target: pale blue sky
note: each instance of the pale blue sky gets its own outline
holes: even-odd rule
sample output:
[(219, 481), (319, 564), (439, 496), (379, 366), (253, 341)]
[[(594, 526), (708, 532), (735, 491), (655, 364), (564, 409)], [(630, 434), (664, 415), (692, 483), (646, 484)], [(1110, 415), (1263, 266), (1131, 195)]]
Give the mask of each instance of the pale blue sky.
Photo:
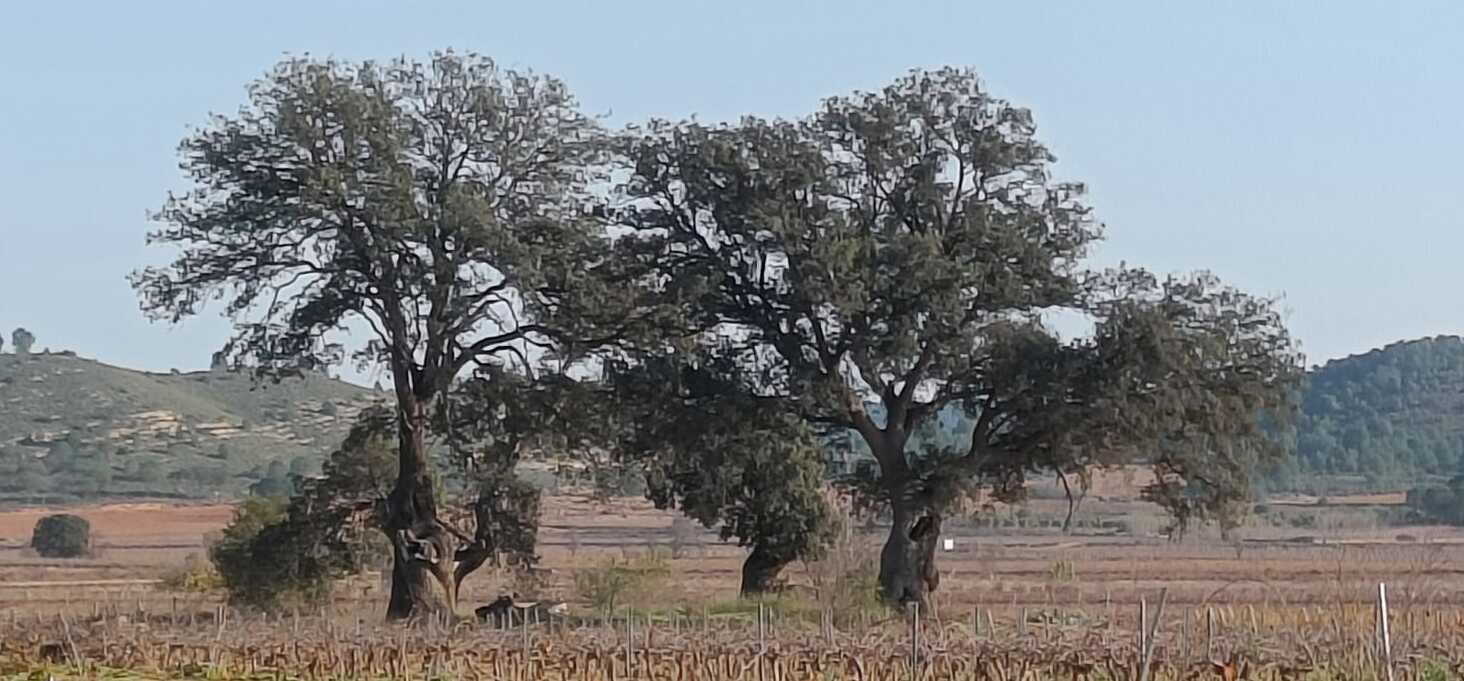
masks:
[(1205, 267), (1253, 293), (1285, 294), (1290, 323), (1312, 363), (1369, 349), (1396, 339), (1464, 331), (1460, 259), (1464, 252), (1464, 3), (1458, 2), (796, 2), (282, 2), (80, 2), (10, 0), (0, 8), (0, 327), (27, 326), (42, 345), (141, 369), (202, 368), (227, 334), (226, 323), (211, 314), (176, 328), (146, 323), (124, 278), (131, 269), (166, 256), (143, 245), (147, 213), (182, 184), (174, 148), (189, 126), (244, 103), (244, 86), (289, 51), (355, 59), (418, 56), (446, 47), (485, 53), (505, 64), (552, 73), (567, 81), (590, 112), (611, 112), (615, 126), (651, 116), (728, 119), (744, 113), (791, 117), (811, 111), (821, 97), (880, 86), (913, 66), (965, 65), (977, 69), (994, 92), (1034, 110), (1042, 137), (1060, 158), (1059, 174), (1086, 182), (1109, 235), (1099, 261), (1127, 260), (1165, 273)]

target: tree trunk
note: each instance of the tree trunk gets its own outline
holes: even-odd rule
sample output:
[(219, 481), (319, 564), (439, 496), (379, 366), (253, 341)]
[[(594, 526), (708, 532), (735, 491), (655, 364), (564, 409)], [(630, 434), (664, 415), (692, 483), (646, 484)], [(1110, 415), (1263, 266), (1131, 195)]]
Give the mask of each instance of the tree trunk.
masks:
[(427, 564), (411, 557), (411, 547), (393, 535), (394, 552), (391, 579), (391, 590), (387, 613), (387, 620), (407, 620), (421, 617), (452, 612), (454, 598), (440, 598), (433, 583), (438, 581)]
[(1067, 509), (1062, 529), (1063, 534), (1067, 535), (1071, 534), (1073, 519), (1078, 506), (1085, 495), (1075, 495), (1068, 479), (1065, 473), (1061, 471), (1057, 471), (1057, 475), (1064, 490), (1067, 502)]
[(771, 590), (778, 576), (789, 561), (779, 559), (761, 545), (755, 545), (743, 563), (740, 593), (742, 597), (749, 597), (761, 595)]
[(938, 588), (939, 577), (935, 562), (935, 550), (940, 535), (942, 519), (939, 513), (921, 507), (896, 494), (891, 500), (894, 518), (889, 535), (881, 553), (879, 581), (882, 599), (889, 605), (902, 605), (912, 602), (920, 603), (922, 610), (927, 611), (927, 597)]
[(393, 547), (391, 591), (387, 614), (388, 620), (403, 620), (439, 614), (451, 615), (455, 611), (456, 591), (453, 570), (457, 542), (438, 520), (433, 486), (427, 461), (426, 438), (426, 407), (420, 401), (410, 400), (400, 406), (398, 424), (399, 446), (399, 472), (396, 484), (386, 501), (384, 530)]

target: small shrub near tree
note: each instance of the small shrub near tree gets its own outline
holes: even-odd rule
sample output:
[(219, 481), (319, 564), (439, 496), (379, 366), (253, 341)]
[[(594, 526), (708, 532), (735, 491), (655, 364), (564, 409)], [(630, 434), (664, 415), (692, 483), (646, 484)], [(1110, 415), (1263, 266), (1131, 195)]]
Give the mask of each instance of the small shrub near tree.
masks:
[(76, 558), (90, 555), (91, 549), (90, 525), (88, 521), (78, 516), (67, 514), (58, 514), (44, 517), (39, 520), (34, 528), (31, 546), (40, 556), (50, 558)]
[(594, 567), (578, 569), (575, 574), (575, 584), (577, 595), (597, 610), (611, 612), (622, 606), (631, 605), (649, 596), (661, 588), (670, 573), (669, 562), (664, 555), (652, 552), (637, 558), (620, 561), (613, 559)]
[(226, 587), (222, 577), (209, 561), (196, 554), (188, 554), (183, 565), (170, 571), (163, 576), (161, 587), (169, 591), (189, 593), (205, 593)]

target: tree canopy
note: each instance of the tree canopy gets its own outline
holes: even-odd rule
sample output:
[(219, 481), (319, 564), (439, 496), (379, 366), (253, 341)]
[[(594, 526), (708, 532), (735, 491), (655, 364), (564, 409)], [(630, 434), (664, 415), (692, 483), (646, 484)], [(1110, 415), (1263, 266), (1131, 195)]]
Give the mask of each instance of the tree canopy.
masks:
[[(1101, 235), (1079, 184), (1053, 180), (1051, 153), (1036, 138), (1032, 114), (989, 94), (970, 71), (914, 72), (880, 91), (830, 99), (811, 117), (786, 122), (748, 118), (731, 125), (655, 122), (624, 135), (618, 147), (630, 166), (614, 222), (627, 232), (619, 252), (656, 274), (640, 283), (680, 308), (679, 328), (668, 338), (650, 341), (643, 352), (683, 364), (736, 365), (735, 390), (825, 430), (852, 429), (866, 443), (875, 461), (865, 486), (892, 509), (894, 522), (881, 559), (881, 588), (888, 601), (922, 600), (938, 583), (933, 552), (945, 506), (975, 481), (1011, 492), (1026, 471), (1071, 468), (1120, 456), (1152, 458), (1166, 474), (1155, 498), (1168, 500), (1178, 479), (1188, 494), (1210, 488), (1245, 494), (1227, 479), (1257, 455), (1265, 436), (1255, 419), (1286, 420), (1298, 355), (1270, 302), (1235, 292), (1207, 276), (1158, 279), (1136, 269), (1094, 274), (1082, 268), (1083, 257)], [(949, 405), (958, 405), (976, 421), (967, 442), (937, 451), (910, 451), (909, 436)], [(1058, 309), (1087, 315), (1098, 327), (1091, 339), (1062, 339), (1044, 320)]]
[[(218, 299), (237, 330), (218, 362), (278, 378), (352, 359), (389, 370), (395, 398), (396, 476), (378, 512), (395, 560), (389, 617), (401, 618), (453, 607), (458, 583), (500, 549), (521, 545), (533, 528), (510, 520), (537, 508), (537, 496), (513, 485), (512, 465), (534, 448), (611, 449), (646, 472), (653, 501), (681, 509), (751, 548), (752, 583), (764, 583), (788, 560), (817, 554), (824, 527), (816, 442), (852, 431), (875, 463), (847, 481), (894, 516), (879, 570), (887, 602), (921, 601), (939, 585), (933, 552), (951, 501), (979, 485), (1014, 497), (1031, 471), (1073, 473), (1130, 460), (1148, 460), (1160, 474), (1147, 493), (1184, 523), (1218, 514), (1249, 491), (1248, 475), (1281, 453), (1301, 360), (1272, 303), (1228, 288), (1207, 273), (1159, 278), (1136, 268), (1094, 272), (1084, 261), (1102, 233), (1079, 183), (1058, 180), (1030, 112), (991, 95), (970, 70), (916, 71), (879, 90), (828, 99), (807, 118), (711, 125), (657, 121), (606, 137), (555, 79), (508, 71), (481, 57), (442, 53), (425, 63), (288, 60), (251, 87), (248, 106), (185, 138), (181, 152), (195, 189), (166, 201), (150, 240), (181, 249), (171, 266), (141, 270), (132, 279), (147, 313), (176, 322)], [(471, 537), (439, 503), (430, 445), (441, 442), (477, 492)], [(912, 445), (912, 437), (957, 411), (971, 421), (959, 436)], [(1068, 338), (1049, 323), (1058, 312), (1086, 318), (1094, 333)], [(345, 330), (365, 331), (372, 340), (351, 350), (342, 344)]]
[[(553, 78), (501, 69), (488, 58), (447, 52), (424, 63), (403, 59), (382, 63), (289, 58), (249, 88), (249, 102), (237, 114), (217, 117), (182, 142), (181, 153), (193, 190), (169, 198), (155, 217), (162, 225), (148, 240), (180, 250), (172, 265), (138, 271), (131, 278), (146, 313), (174, 323), (219, 300), (237, 332), (225, 349), (225, 362), (277, 378), (351, 359), (389, 370), (396, 400), (399, 468), (385, 527), (393, 543), (395, 559), (389, 616), (403, 618), (452, 606), (457, 537), (440, 523), (426, 445), (441, 395), (467, 370), (501, 364), (530, 375), (535, 369), (531, 348), (575, 339), (583, 328), (613, 329), (631, 320), (598, 316), (623, 289), (596, 285), (597, 262), (609, 268), (598, 227), (584, 216), (599, 147), (597, 125), (579, 112), (566, 87)], [(372, 340), (351, 350), (341, 343), (344, 330), (365, 331)]]
[(647, 496), (658, 508), (679, 508), (689, 517), (750, 549), (743, 567), (741, 593), (751, 595), (769, 591), (784, 566), (796, 560), (818, 559), (831, 535), (832, 524), (824, 493), (825, 450), (809, 425), (774, 402), (763, 402), (740, 391), (736, 367), (709, 363), (694, 367), (669, 361), (649, 361), (617, 376), (611, 396), (626, 425), (617, 446), (622, 461), (640, 465), (647, 479)]

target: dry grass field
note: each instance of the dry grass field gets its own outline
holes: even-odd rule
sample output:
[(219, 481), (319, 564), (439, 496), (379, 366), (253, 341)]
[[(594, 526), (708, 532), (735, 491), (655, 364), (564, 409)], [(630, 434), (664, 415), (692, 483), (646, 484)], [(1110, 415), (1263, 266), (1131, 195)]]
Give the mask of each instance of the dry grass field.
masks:
[[(492, 632), (464, 622), (452, 635), (383, 629), (384, 586), (379, 575), (366, 575), (342, 587), (331, 606), (279, 620), (231, 611), (220, 628), (217, 595), (173, 593), (155, 583), (205, 551), (206, 536), (229, 522), (228, 505), (125, 504), (67, 509), (91, 520), (99, 554), (83, 560), (40, 560), (24, 546), (42, 508), (0, 512), (0, 631), (7, 631), (0, 675), (56, 664), (60, 674), (84, 659), (92, 676), (114, 667), (142, 667), (167, 677), (202, 672), (240, 678), (288, 667), (293, 675), (315, 677), (431, 676), (485, 678), (907, 678), (911, 652), (908, 622), (876, 612), (829, 623), (819, 602), (769, 604), (771, 627), (759, 639), (753, 607), (735, 603), (741, 551), (636, 500), (598, 504), (577, 496), (547, 498), (540, 537), (545, 572), (533, 595), (566, 600), (581, 617), (531, 629), (527, 659), (521, 632)], [(1272, 527), (1247, 528), (1248, 541), (1226, 544), (1204, 535), (1175, 544), (1148, 533), (1140, 504), (1100, 496), (1084, 505), (1085, 513), (1134, 513), (1135, 530), (1126, 535), (1063, 534), (1053, 529), (998, 528), (952, 522), (946, 534), (956, 545), (941, 555), (942, 587), (918, 647), (922, 678), (1080, 678), (1084, 668), (1101, 678), (1126, 678), (1137, 660), (1139, 601), (1154, 612), (1161, 589), (1167, 601), (1157, 634), (1156, 678), (1193, 678), (1219, 672), (1205, 660), (1240, 653), (1271, 677), (1350, 678), (1376, 673), (1372, 612), (1379, 582), (1388, 583), (1397, 668), (1409, 678), (1456, 678), (1452, 665), (1464, 662), (1464, 533), (1447, 527), (1381, 528), (1343, 522), (1303, 532)], [(590, 611), (575, 587), (574, 572), (654, 551), (669, 555), (669, 575), (628, 605), (642, 618), (627, 667), (623, 611), (609, 623)], [(510, 588), (525, 588), (506, 576), (483, 571), (464, 586), (462, 613)], [(862, 528), (845, 552), (876, 554), (881, 528)], [(793, 565), (786, 574), (793, 584), (817, 584), (821, 567)], [(1061, 513), (1062, 503), (1040, 498), (1028, 504), (1037, 514)], [(77, 648), (56, 659), (54, 644), (69, 634)], [(693, 674), (722, 663), (740, 670)], [(426, 637), (420, 648), (402, 637)]]
[[(1341, 528), (1303, 533), (1262, 527), (1247, 530), (1245, 543), (1225, 544), (1205, 535), (1175, 544), (1156, 536), (1065, 536), (1054, 530), (995, 529), (951, 522), (945, 535), (954, 541), (954, 549), (941, 553), (942, 601), (956, 606), (1127, 603), (1168, 586), (1172, 603), (1229, 604), (1360, 602), (1371, 598), (1368, 587), (1384, 580), (1440, 603), (1464, 604), (1464, 532), (1446, 527), (1388, 528)], [(37, 518), (55, 509), (23, 509), (0, 512), (0, 606), (23, 602), (83, 601), (121, 589), (134, 599), (142, 588), (74, 585), (109, 580), (157, 580), (205, 551), (206, 536), (227, 524), (233, 510), (230, 505), (138, 503), (68, 508), (91, 522), (98, 555), (82, 560), (48, 560), (35, 557), (25, 545)], [(675, 514), (657, 511), (637, 499), (598, 504), (584, 497), (549, 497), (541, 523), (542, 567), (548, 569), (542, 595), (573, 601), (574, 570), (656, 550), (676, 555), (669, 563), (674, 577), (657, 597), (666, 604), (734, 599), (742, 551), (698, 527), (675, 523)], [(465, 602), (488, 601), (509, 585), (487, 571), (469, 581)], [(363, 578), (343, 599), (378, 597), (379, 582)], [(876, 553), (883, 529), (863, 527), (854, 540)], [(786, 573), (791, 583), (808, 582), (806, 567), (796, 564)], [(1029, 503), (1037, 509), (1058, 503), (1038, 500)]]

